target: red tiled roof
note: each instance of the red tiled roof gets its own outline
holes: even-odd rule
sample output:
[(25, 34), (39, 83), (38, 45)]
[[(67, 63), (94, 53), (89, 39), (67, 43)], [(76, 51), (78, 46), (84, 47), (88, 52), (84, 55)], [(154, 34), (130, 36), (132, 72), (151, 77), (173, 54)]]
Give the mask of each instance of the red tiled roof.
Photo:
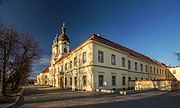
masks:
[(43, 73), (49, 73), (49, 67), (45, 68), (42, 72)]
[(180, 66), (168, 66), (168, 68), (175, 68), (180, 67)]
[(152, 63), (158, 64), (159, 65), (164, 66), (166, 65), (162, 63), (150, 58), (151, 57), (148, 57), (142, 54), (132, 50), (128, 48), (118, 44), (102, 37), (95, 34), (94, 35), (92, 39), (93, 40), (95, 40), (96, 41), (104, 44), (114, 48), (128, 53), (132, 56), (142, 59), (146, 61), (148, 61)]
[(90, 40), (93, 40), (101, 43), (116, 49), (123, 51), (128, 53), (132, 56), (139, 58), (143, 60), (148, 61), (155, 64), (160, 65), (164, 67), (166, 67), (166, 66), (165, 64), (150, 58), (151, 57), (148, 57), (142, 54), (132, 50), (128, 48), (116, 43), (102, 37), (95, 34), (92, 34), (88, 39), (83, 42), (71, 51), (69, 52), (57, 61), (60, 61), (70, 55), (71, 53), (72, 52), (78, 48), (80, 46), (86, 42)]
[(92, 39), (90, 38), (92, 38), (94, 34), (92, 35), (87, 39), (76, 47), (72, 50), (71, 50), (57, 61), (58, 62), (70, 55), (72, 52), (82, 45), (86, 42), (90, 40)]

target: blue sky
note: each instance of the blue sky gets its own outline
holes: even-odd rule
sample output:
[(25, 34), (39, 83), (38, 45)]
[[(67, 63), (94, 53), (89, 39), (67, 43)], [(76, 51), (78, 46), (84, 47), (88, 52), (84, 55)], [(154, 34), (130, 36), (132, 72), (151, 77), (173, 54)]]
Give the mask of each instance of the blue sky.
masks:
[(109, 39), (134, 50), (146, 55), (157, 60), (173, 66), (176, 65), (180, 65), (180, 60), (179, 62), (173, 52), (180, 52), (180, 5), (179, 7), (180, 1), (178, 0), (9, 0), (4, 7), (0, 7), (0, 17), (3, 21), (5, 23), (9, 25), (15, 25), (19, 31), (26, 31), (31, 32), (34, 38), (39, 41), (40, 46), (43, 51), (43, 57), (40, 63), (35, 65), (33, 69), (35, 74), (33, 76), (42, 71), (45, 67), (49, 65), (49, 60), (51, 53), (51, 48), (52, 42), (56, 34), (59, 34), (60, 32), (62, 22), (66, 22), (67, 32), (68, 35), (71, 40), (71, 49), (72, 49), (86, 39), (93, 33), (97, 33), (104, 37)]

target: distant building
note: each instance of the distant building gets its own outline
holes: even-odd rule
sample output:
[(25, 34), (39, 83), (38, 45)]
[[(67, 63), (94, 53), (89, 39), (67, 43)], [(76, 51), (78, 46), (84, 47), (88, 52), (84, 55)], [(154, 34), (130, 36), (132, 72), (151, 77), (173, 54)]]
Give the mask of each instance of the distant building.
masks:
[(180, 66), (175, 66), (173, 67), (169, 67), (169, 71), (170, 71), (168, 76), (169, 80), (175, 80), (180, 81)]
[(44, 85), (51, 85), (55, 87), (76, 90), (81, 90), (92, 91), (102, 89), (121, 89), (130, 87), (129, 81), (134, 80), (157, 80), (166, 79), (166, 72), (167, 68), (166, 65), (151, 58), (130, 49), (109, 40), (103, 37), (96, 34), (93, 34), (87, 39), (74, 49), (70, 51), (70, 40), (67, 35), (66, 32), (65, 24), (63, 24), (61, 34), (57, 35), (53, 42), (52, 49), (52, 53), (50, 61), (50, 67), (48, 67), (48, 72), (43, 72), (38, 75), (37, 78), (38, 83)]
[(36, 85), (52, 85), (52, 83), (51, 79), (52, 79), (50, 75), (49, 68), (44, 69), (38, 76), (37, 74), (37, 80)]

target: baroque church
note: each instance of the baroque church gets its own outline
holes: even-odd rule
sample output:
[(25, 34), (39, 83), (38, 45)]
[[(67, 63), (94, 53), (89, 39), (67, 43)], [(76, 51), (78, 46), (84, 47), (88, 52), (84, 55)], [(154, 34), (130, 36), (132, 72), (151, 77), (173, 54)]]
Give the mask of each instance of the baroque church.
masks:
[(126, 89), (132, 87), (130, 82), (136, 80), (163, 80), (167, 79), (167, 66), (160, 62), (142, 54), (121, 45), (103, 37), (97, 34), (93, 34), (83, 42), (74, 49), (70, 50), (70, 39), (66, 33), (65, 23), (62, 24), (61, 30), (61, 34), (57, 35), (56, 36), (53, 42), (52, 49), (52, 53), (50, 61), (50, 66), (46, 70), (49, 72), (42, 72), (46, 74), (37, 75), (37, 80), (39, 84), (43, 84), (48, 85), (55, 87), (67, 89), (92, 91), (106, 89)]

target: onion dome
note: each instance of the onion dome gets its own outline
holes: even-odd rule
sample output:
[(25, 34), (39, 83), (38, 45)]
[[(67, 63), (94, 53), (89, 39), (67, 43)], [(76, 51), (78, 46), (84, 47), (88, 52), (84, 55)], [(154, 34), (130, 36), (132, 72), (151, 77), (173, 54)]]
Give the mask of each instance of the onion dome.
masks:
[(61, 33), (59, 37), (59, 40), (64, 41), (66, 41), (70, 43), (70, 40), (66, 34), (66, 31), (65, 24), (64, 22), (61, 28)]

